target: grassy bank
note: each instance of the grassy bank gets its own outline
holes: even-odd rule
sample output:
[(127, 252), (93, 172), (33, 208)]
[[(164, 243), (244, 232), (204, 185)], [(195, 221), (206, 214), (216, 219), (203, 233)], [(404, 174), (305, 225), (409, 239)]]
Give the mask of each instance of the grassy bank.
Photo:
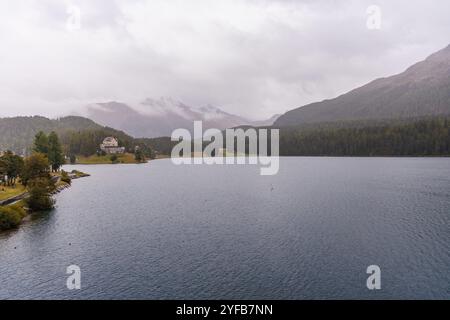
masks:
[(13, 187), (9, 186), (0, 186), (0, 201), (4, 200), (17, 196), (26, 192), (26, 188), (21, 184), (19, 183), (15, 183), (17, 184)]
[(136, 164), (137, 162), (135, 159), (135, 155), (130, 153), (126, 153), (124, 154), (118, 154), (116, 159), (113, 158), (112, 155), (94, 155), (86, 157), (84, 156), (77, 156), (76, 159), (76, 164), (87, 164), (85, 165), (94, 164)]

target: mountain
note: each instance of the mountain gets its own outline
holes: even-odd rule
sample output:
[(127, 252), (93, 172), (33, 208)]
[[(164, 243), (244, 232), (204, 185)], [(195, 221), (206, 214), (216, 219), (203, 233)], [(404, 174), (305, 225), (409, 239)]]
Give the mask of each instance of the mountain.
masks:
[(275, 119), (274, 117), (266, 121), (258, 121), (254, 122), (234, 114), (228, 113), (217, 107), (209, 105), (207, 106), (196, 108), (170, 98), (164, 97), (159, 99), (147, 99), (140, 104), (139, 110), (131, 107), (127, 104), (116, 102), (98, 103), (87, 106), (86, 116), (101, 124), (123, 130), (135, 137), (153, 137), (170, 136), (173, 130), (179, 128), (185, 128), (192, 131), (194, 120), (202, 120), (204, 129), (212, 128), (223, 129), (244, 125), (272, 125)]
[(254, 127), (261, 127), (272, 126), (275, 122), (281, 115), (282, 114), (276, 114), (266, 120), (256, 121), (251, 122), (251, 125)]
[(310, 104), (290, 111), (281, 116), (275, 121), (274, 126), (278, 127), (293, 126), (324, 122), (364, 120), (400, 119), (415, 118), (427, 116), (450, 115), (450, 44), (449, 46), (431, 55), (427, 59), (412, 66), (402, 73), (386, 78), (381, 78), (333, 99)]
[[(76, 116), (70, 116), (57, 119), (50, 119), (40, 116), (27, 117), (0, 118), (0, 151), (10, 150), (18, 154), (29, 154), (32, 148), (35, 135), (40, 131), (47, 133), (54, 131), (58, 134), (67, 154), (72, 153), (78, 153), (80, 150), (87, 155), (95, 153), (103, 139), (108, 136), (113, 136), (119, 139), (120, 144), (125, 147), (128, 152), (133, 152), (136, 145), (142, 148), (142, 150), (148, 154), (158, 150), (153, 148), (153, 145), (160, 147), (161, 143), (159, 140), (145, 139), (135, 139), (124, 132), (107, 127), (102, 126), (89, 119)], [(166, 145), (170, 146), (170, 142), (164, 141)]]

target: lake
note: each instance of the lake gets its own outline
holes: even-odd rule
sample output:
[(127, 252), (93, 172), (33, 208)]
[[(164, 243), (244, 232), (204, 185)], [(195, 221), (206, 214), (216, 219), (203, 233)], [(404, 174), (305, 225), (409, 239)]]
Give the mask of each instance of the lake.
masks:
[[(16, 230), (0, 234), (0, 299), (319, 299), (450, 299), (450, 158), (329, 158), (295, 157), (281, 158), (279, 174), (272, 176), (261, 176), (257, 165), (194, 165), (174, 166), (169, 159), (153, 161), (143, 165), (66, 166), (66, 170), (79, 169), (93, 176), (73, 181), (72, 187), (57, 195), (57, 208), (51, 212), (39, 214)], [(66, 267), (74, 264), (81, 268), (81, 290), (68, 290), (66, 286)], [(368, 265), (378, 265), (381, 269), (381, 290), (368, 290), (366, 285)]]

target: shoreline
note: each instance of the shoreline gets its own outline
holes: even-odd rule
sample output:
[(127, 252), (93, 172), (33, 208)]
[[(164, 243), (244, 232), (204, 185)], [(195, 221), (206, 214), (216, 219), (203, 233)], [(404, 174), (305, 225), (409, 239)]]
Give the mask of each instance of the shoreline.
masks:
[[(26, 192), (4, 200), (0, 204), (0, 208), (12, 208), (17, 207), (25, 211), (25, 215), (24, 215), (16, 226), (4, 229), (0, 229), (0, 234), (2, 233), (19, 229), (22, 224), (30, 220), (33, 214), (40, 212), (31, 212), (26, 206), (24, 201), (29, 195), (28, 190)], [(57, 181), (55, 184), (55, 189), (50, 194), (51, 197), (58, 194), (64, 190), (70, 188), (72, 181), (90, 176), (90, 174), (89, 174), (75, 170), (69, 173), (71, 181), (70, 183), (61, 181), (61, 177), (56, 175)], [(52, 208), (49, 212), (53, 210)]]
[[(74, 163), (66, 163), (73, 165), (85, 165), (108, 164), (135, 164), (146, 163), (147, 159), (144, 161), (137, 161), (134, 154), (130, 153), (125, 153), (121, 154), (112, 155), (114, 154), (98, 155), (94, 154), (89, 156), (77, 155)], [(110, 157), (116, 156), (114, 160)]]

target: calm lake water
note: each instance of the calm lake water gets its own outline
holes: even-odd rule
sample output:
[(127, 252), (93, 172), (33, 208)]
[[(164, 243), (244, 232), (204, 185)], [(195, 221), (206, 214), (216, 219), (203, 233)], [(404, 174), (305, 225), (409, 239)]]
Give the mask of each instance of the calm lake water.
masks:
[[(91, 177), (74, 181), (72, 187), (57, 196), (57, 210), (36, 216), (17, 230), (0, 235), (0, 298), (63, 299), (252, 299), (403, 298), (408, 299), (427, 298), (450, 299), (450, 158), (282, 158), (278, 176), (260, 176), (258, 166), (174, 166), (170, 160), (159, 160), (143, 165), (66, 166), (66, 171), (75, 168), (90, 173)], [(82, 290), (70, 292), (66, 287), (66, 267), (73, 264), (81, 267)], [(381, 290), (371, 291), (366, 288), (366, 267), (373, 264), (381, 267)]]

